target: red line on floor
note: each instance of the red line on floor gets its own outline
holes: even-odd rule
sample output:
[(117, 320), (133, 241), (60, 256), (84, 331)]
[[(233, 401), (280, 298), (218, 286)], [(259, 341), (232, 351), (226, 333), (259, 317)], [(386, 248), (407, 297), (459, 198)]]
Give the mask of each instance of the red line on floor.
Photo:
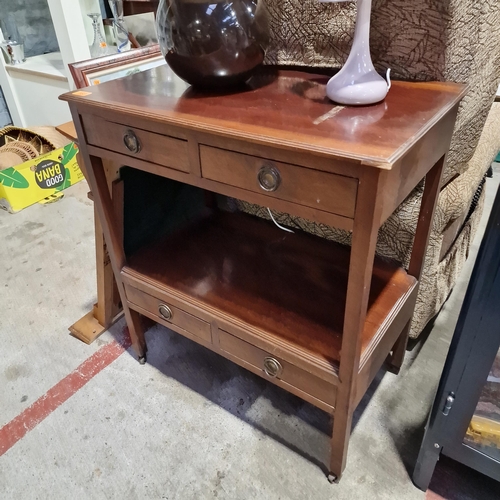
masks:
[(95, 376), (119, 357), (131, 344), (130, 339), (127, 334), (122, 342), (113, 341), (103, 346), (68, 375), (50, 389), (40, 398), (16, 417), (0, 429), (0, 457), (4, 454), (30, 431), (34, 428), (56, 409), (73, 395)]
[(446, 500), (441, 496), (428, 489), (426, 493), (425, 500)]

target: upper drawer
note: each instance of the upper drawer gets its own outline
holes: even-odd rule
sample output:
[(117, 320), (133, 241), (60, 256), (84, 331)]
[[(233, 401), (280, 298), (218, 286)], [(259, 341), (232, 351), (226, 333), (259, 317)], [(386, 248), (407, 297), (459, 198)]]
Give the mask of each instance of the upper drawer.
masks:
[(208, 179), (299, 204), (350, 218), (354, 217), (357, 188), (357, 179), (310, 169), (225, 150), (204, 145), (200, 145), (200, 155), (202, 176)]
[(186, 140), (165, 136), (105, 120), (99, 117), (88, 115), (82, 115), (82, 119), (88, 144), (94, 145), (109, 150), (189, 173), (188, 147)]

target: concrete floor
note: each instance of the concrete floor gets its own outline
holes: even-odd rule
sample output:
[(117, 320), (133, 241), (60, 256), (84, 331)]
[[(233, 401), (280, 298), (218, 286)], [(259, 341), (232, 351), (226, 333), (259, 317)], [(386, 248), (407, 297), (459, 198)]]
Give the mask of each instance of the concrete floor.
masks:
[[(121, 354), (116, 342), (123, 338), (124, 322), (119, 323), (89, 347), (68, 335), (68, 326), (87, 312), (96, 300), (93, 237), (93, 209), (86, 196), (87, 186), (83, 182), (65, 191), (64, 199), (54, 204), (33, 206), (17, 214), (0, 213), (2, 311), (0, 315), (0, 499), (115, 499), (251, 499), (423, 499), (426, 495), (412, 485), (411, 476), (423, 431), (423, 427), (438, 381), (480, 240), (477, 236), (468, 263), (455, 290), (439, 316), (426, 342), (409, 353), (399, 377), (381, 371), (357, 410), (345, 476), (337, 486), (328, 484), (321, 466), (328, 461), (330, 418), (323, 412), (225, 360), (158, 325), (148, 332), (149, 357), (147, 366), (139, 365), (130, 349)], [(500, 179), (499, 173), (487, 181), (487, 214)]]

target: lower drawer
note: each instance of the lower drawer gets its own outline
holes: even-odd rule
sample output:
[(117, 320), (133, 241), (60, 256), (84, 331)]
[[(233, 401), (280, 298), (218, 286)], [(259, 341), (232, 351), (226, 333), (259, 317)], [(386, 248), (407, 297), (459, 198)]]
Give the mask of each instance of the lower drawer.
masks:
[(298, 389), (298, 391), (290, 391), (301, 397), (305, 397), (303, 393), (308, 394), (332, 407), (335, 407), (336, 393), (336, 386), (276, 357), (265, 351), (222, 330), (219, 330), (219, 346), (222, 351), (241, 360), (262, 371), (262, 376), (272, 381), (278, 380), (293, 388)]
[(211, 343), (212, 341), (210, 324), (164, 301), (162, 301), (135, 288), (125, 284), (126, 296), (132, 307), (135, 305), (147, 312), (151, 318), (165, 325), (174, 325), (180, 328), (189, 334)]

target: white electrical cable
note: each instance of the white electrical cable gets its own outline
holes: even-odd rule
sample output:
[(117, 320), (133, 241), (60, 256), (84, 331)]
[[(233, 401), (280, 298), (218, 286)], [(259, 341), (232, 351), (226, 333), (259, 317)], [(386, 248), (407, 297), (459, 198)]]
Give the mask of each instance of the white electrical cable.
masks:
[(390, 77), (391, 68), (388, 68), (386, 74), (386, 78), (388, 85), (388, 91), (391, 88), (392, 84)]
[(268, 207), (267, 209), (272, 220), (278, 228), (282, 229), (283, 230), (292, 233), (294, 233), (294, 231), (290, 229), (286, 228), (282, 226), (277, 222), (273, 216), (273, 215), (270, 209)]

